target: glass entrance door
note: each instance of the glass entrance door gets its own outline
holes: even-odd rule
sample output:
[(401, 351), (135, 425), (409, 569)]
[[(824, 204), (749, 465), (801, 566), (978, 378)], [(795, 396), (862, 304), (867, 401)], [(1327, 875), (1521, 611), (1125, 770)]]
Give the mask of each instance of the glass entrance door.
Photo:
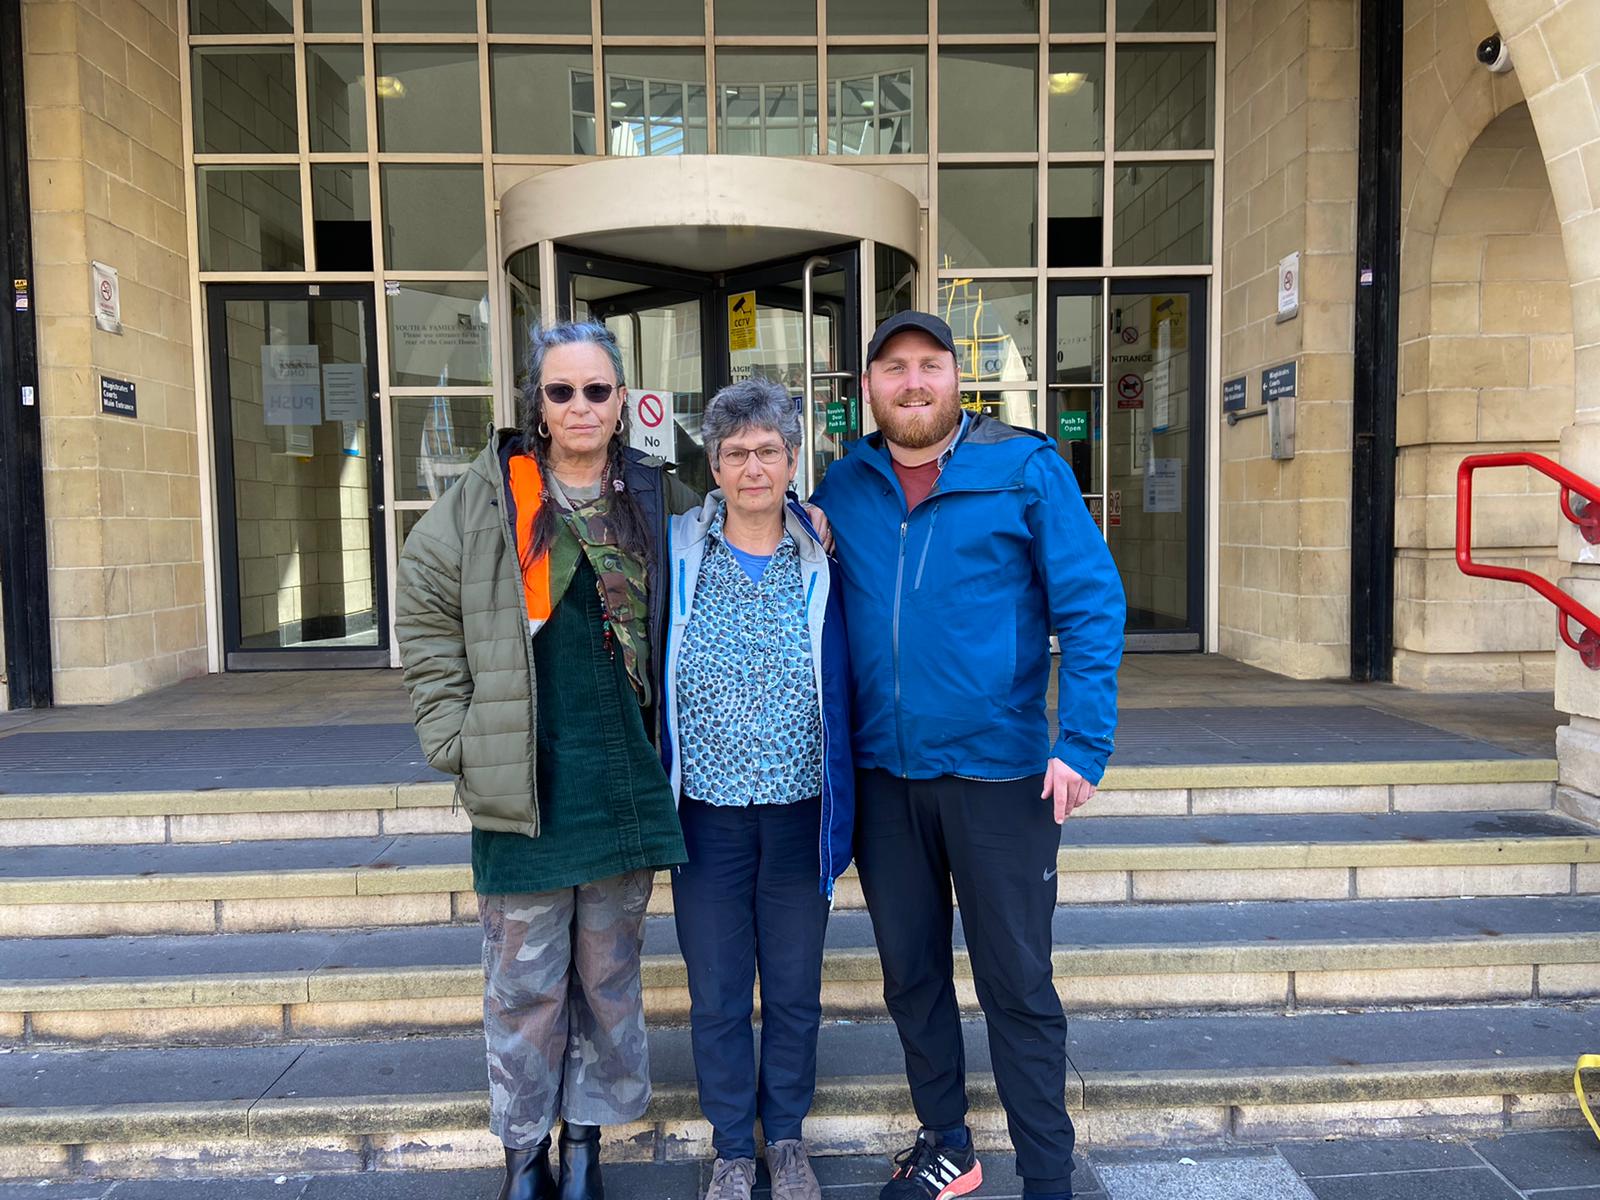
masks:
[(383, 533), (382, 452), (373, 361), (376, 334), (370, 286), (324, 285), (212, 285), (207, 293), (217, 473), (226, 669), (389, 666), (388, 610)]
[(1050, 310), (1052, 358), (1047, 379), (1046, 425), (1073, 471), (1118, 565), (1128, 602), (1127, 643), (1130, 650), (1199, 649), (1204, 593), (1205, 284), (1195, 279), (1136, 279), (1097, 283), (1060, 282), (1051, 286)]

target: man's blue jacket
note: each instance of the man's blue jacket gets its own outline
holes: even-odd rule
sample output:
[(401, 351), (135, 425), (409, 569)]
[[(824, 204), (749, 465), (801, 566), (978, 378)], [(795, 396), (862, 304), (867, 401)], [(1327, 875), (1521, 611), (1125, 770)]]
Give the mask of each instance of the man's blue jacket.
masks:
[[(847, 457), (830, 468), (813, 498), (832, 524), (843, 574), (854, 697), (856, 766), (881, 768), (912, 780), (957, 775), (988, 780), (1041, 774), (1050, 753), (1097, 785), (1112, 751), (1117, 715), (1117, 671), (1124, 641), (1125, 601), (1117, 570), (1067, 465), (1044, 436), (981, 416), (965, 419), (933, 492), (911, 514), (880, 432), (859, 440)], [(1060, 642), (1059, 734), (1052, 747), (1045, 713), (1051, 632)]]

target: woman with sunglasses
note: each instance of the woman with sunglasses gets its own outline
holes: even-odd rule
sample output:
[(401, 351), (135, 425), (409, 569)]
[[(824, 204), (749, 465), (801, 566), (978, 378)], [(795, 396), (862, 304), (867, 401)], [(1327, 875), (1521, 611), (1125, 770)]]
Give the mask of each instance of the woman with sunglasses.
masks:
[[(628, 415), (620, 351), (614, 337), (601, 325), (567, 323), (534, 334), (520, 430), (502, 430), (466, 473), (412, 528), (401, 555), (396, 625), (421, 745), (433, 766), (457, 777), (457, 794), (471, 817), (473, 878), (484, 935), (485, 1017), (492, 1130), (505, 1146), (506, 1175), (499, 1200), (595, 1200), (603, 1196), (599, 1160), (599, 1127), (641, 1118), (651, 1095), (638, 955), (654, 871), (686, 859), (673, 795), (652, 735), (661, 701), (666, 528), (669, 515), (697, 507), (699, 498), (654, 460), (628, 447)], [(559, 1178), (552, 1168), (550, 1134), (561, 1120)]]

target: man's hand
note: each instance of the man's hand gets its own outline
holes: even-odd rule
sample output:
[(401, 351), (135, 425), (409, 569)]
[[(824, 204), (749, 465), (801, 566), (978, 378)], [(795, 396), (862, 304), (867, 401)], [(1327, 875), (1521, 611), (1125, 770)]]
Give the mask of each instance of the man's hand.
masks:
[(1059, 759), (1052, 757), (1048, 761), (1041, 798), (1053, 798), (1055, 820), (1059, 825), (1078, 808), (1087, 803), (1097, 790), (1075, 771)]
[(810, 503), (805, 503), (803, 506), (823, 548), (826, 553), (832, 554), (834, 550), (835, 539), (826, 515), (821, 509)]

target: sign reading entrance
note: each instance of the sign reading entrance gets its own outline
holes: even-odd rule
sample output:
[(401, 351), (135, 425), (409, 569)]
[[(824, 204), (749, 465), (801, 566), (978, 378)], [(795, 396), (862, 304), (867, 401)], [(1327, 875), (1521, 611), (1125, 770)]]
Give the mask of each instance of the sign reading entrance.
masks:
[(1297, 394), (1297, 363), (1291, 362), (1266, 368), (1262, 372), (1262, 402), (1266, 402)]
[(103, 413), (133, 418), (137, 418), (136, 391), (134, 382), (102, 376), (100, 392)]
[(728, 295), (728, 347), (730, 352), (753, 351), (758, 349), (758, 332), (756, 320), (757, 307), (755, 291), (750, 291)]
[(675, 458), (675, 424), (672, 417), (673, 393), (649, 390), (634, 393), (632, 397), (633, 412), (630, 427), (630, 445), (644, 453), (670, 460)]

